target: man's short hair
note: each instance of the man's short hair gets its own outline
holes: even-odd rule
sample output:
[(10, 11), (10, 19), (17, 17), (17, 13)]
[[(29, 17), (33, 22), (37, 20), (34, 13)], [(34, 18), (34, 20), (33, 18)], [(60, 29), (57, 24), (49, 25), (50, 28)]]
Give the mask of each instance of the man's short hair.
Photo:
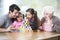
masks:
[(20, 11), (20, 8), (15, 4), (13, 4), (9, 6), (9, 11), (13, 12), (15, 10)]

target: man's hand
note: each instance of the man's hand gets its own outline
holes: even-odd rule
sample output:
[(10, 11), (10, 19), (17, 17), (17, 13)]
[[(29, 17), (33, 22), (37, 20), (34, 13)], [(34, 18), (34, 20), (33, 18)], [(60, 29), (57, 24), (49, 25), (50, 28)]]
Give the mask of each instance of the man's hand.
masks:
[(8, 32), (7, 29), (4, 28), (0, 28), (0, 32)]

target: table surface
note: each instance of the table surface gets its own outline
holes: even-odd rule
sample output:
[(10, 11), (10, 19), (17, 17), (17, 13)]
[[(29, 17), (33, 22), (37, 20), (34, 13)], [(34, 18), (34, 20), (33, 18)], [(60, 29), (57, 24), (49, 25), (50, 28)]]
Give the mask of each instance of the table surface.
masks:
[(23, 33), (17, 32), (6, 32), (2, 33), (4, 32), (0, 33), (0, 40), (41, 40), (50, 38), (60, 36), (60, 34), (51, 32), (45, 32), (37, 31), (39, 32), (34, 32), (30, 31), (32, 32), (21, 32)]

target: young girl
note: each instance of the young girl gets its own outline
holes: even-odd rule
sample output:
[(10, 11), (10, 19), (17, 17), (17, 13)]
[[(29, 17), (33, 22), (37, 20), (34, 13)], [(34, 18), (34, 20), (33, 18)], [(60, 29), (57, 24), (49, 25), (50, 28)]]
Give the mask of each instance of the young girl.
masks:
[(30, 8), (26, 10), (26, 16), (29, 21), (29, 23), (33, 31), (37, 31), (37, 30), (40, 25), (40, 21), (37, 16), (37, 12), (32, 8)]
[(13, 28), (18, 29), (23, 23), (23, 17), (21, 13), (18, 17), (17, 15), (17, 17), (13, 24), (12, 23)]

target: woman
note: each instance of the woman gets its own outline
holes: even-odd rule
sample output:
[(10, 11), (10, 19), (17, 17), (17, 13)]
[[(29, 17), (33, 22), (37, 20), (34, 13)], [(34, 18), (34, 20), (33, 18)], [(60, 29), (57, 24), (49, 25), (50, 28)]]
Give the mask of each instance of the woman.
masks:
[(41, 24), (42, 22), (41, 27), (42, 25), (42, 30), (47, 31), (49, 31), (53, 32), (51, 31), (60, 33), (60, 19), (58, 17), (54, 16), (54, 8), (50, 6), (46, 6), (46, 8), (45, 6), (43, 10), (44, 16), (41, 20)]

